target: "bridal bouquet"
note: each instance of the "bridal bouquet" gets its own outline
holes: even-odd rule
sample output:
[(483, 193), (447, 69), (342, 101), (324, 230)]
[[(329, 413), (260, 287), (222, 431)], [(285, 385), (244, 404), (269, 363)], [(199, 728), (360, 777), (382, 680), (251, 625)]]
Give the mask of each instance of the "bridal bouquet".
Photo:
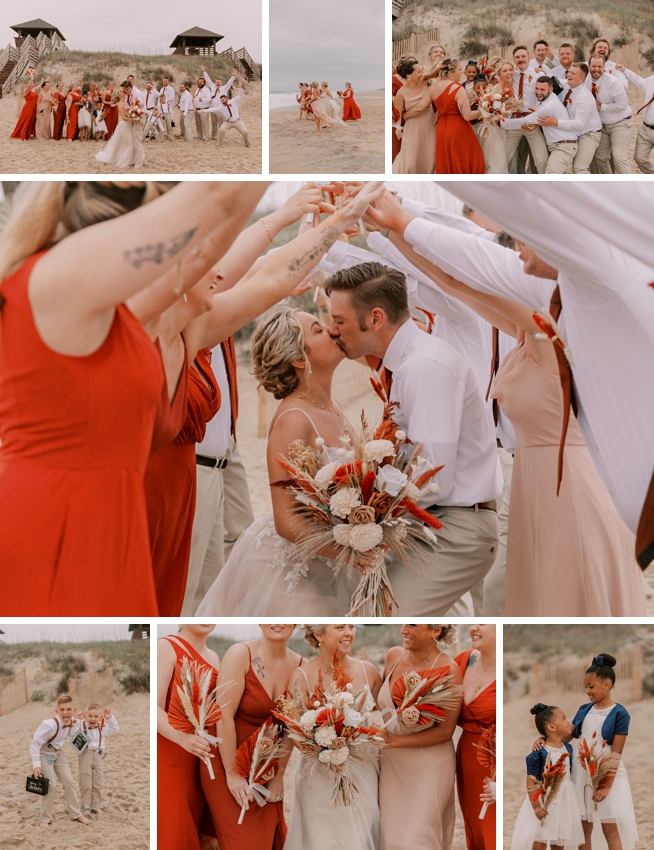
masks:
[(488, 89), (479, 96), (477, 105), (482, 117), (482, 125), (479, 131), (480, 136), (485, 137), (491, 129), (507, 118), (511, 118), (515, 112), (522, 111), (524, 102), (513, 97), (507, 92), (503, 92), (497, 87)]
[[(210, 686), (213, 670), (185, 656), (180, 671), (181, 684), (176, 687), (182, 709), (177, 708), (175, 701), (171, 701), (168, 714), (170, 725), (181, 731), (188, 731), (192, 728), (196, 734), (215, 746), (223, 740), (210, 734), (207, 729), (217, 723), (222, 715), (222, 708), (219, 701), (221, 697), (230, 686), (229, 682), (211, 690)], [(211, 763), (211, 757), (204, 758), (211, 779), (215, 779)]]
[(127, 117), (131, 119), (139, 119), (148, 113), (146, 111), (137, 101), (137, 103), (129, 105), (127, 111)]
[(373, 432), (362, 413), (360, 431), (342, 437), (343, 447), (337, 450), (338, 460), (328, 462), (323, 452), (324, 440), (317, 438), (315, 449), (300, 441), (293, 443), (288, 457), (277, 457), (277, 462), (290, 478), (275, 485), (285, 487), (294, 495), (297, 515), (309, 523), (297, 543), (300, 563), (286, 576), (289, 593), (296, 587), (301, 575), (306, 575), (306, 567), (326, 546), (336, 543), (340, 550), (333, 569), (337, 575), (342, 568), (352, 569), (359, 553), (374, 551), (377, 565), (366, 571), (352, 597), (349, 616), (393, 616), (397, 609), (384, 564), (384, 553), (389, 550), (407, 567), (412, 569), (415, 564), (428, 566), (436, 539), (431, 530), (440, 528), (441, 524), (435, 517), (418, 507), (419, 500), (429, 493), (439, 492), (432, 479), (443, 467), (434, 467), (421, 454), (422, 444), (408, 450), (410, 442), (393, 420), (392, 412), (397, 403), (388, 403), (381, 424)]
[(284, 723), (304, 756), (298, 779), (310, 783), (316, 770), (327, 770), (335, 777), (332, 798), (334, 805), (357, 806), (356, 797), (358, 790), (351, 777), (349, 766), (352, 760), (363, 762), (376, 759), (385, 742), (374, 729), (365, 727), (376, 704), (367, 685), (356, 697), (352, 694), (352, 680), (335, 653), (333, 661), (333, 680), (326, 691), (321, 669), (318, 674), (318, 682), (306, 706), (300, 688), (295, 684), (292, 696), (280, 697), (273, 712), (274, 716)]
[[(494, 782), (496, 777), (496, 726), (494, 723), (482, 733), (477, 747), (477, 760), (486, 771), (491, 782)], [(478, 819), (484, 819), (490, 803), (484, 802)]]
[(391, 694), (395, 708), (383, 727), (392, 735), (406, 735), (428, 728), (442, 721), (445, 716), (445, 710), (454, 710), (458, 708), (463, 694), (463, 687), (456, 684), (453, 676), (448, 671), (448, 667), (420, 672), (411, 671), (398, 678), (392, 687)]
[[(620, 763), (620, 756), (602, 752), (606, 746), (605, 741), (598, 749), (598, 743), (595, 739), (590, 746), (586, 740), (582, 740), (579, 745), (577, 753), (578, 762), (588, 775), (589, 780), (585, 787), (591, 787), (591, 796), (597, 791), (607, 786), (609, 779), (615, 775)], [(598, 805), (595, 801), (594, 808), (597, 812)], [(597, 732), (593, 732), (593, 739), (597, 737)]]
[(564, 780), (566, 772), (566, 764), (569, 757), (568, 753), (561, 755), (555, 763), (551, 764), (550, 754), (548, 753), (541, 781), (536, 781), (536, 790), (531, 795), (531, 801), (534, 802), (538, 801), (545, 812), (549, 811), (549, 807), (557, 795)]
[[(277, 771), (278, 760), (283, 751), (282, 742), (283, 726), (276, 724), (270, 718), (238, 747), (236, 754), (236, 768), (239, 774), (247, 780), (255, 800), (260, 807), (264, 806), (271, 794), (265, 784), (274, 777)], [(242, 806), (238, 824), (242, 824), (246, 808)]]

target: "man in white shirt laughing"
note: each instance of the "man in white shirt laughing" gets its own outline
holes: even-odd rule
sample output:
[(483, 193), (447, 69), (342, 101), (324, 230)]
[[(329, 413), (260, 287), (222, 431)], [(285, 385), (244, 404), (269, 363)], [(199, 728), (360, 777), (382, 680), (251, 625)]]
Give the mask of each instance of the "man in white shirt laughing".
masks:
[(212, 107), (206, 110), (208, 113), (218, 113), (222, 116), (223, 120), (218, 129), (217, 146), (221, 145), (224, 139), (225, 133), (230, 129), (235, 129), (242, 135), (246, 147), (250, 147), (249, 135), (246, 125), (240, 117), (240, 102), (243, 96), (243, 85), (240, 81), (237, 87), (238, 93), (235, 97), (229, 100), (225, 94), (220, 97), (220, 105), (216, 107)]

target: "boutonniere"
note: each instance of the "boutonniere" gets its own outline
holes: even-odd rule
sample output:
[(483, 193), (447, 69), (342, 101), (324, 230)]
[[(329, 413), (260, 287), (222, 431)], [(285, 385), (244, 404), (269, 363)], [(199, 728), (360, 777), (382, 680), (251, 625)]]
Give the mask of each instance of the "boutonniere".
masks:
[(531, 82), (533, 78), (534, 77), (530, 74), (528, 78), (528, 82)]
[(571, 97), (568, 98), (568, 103), (571, 104), (573, 103), (573, 98)]
[(613, 71), (611, 68), (608, 73), (611, 74), (613, 73)]

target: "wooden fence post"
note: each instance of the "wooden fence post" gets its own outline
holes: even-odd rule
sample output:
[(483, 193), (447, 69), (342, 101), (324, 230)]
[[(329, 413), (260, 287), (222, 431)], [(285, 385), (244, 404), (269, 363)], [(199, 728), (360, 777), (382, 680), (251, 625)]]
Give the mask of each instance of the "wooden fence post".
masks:
[(415, 35), (413, 32), (410, 37), (410, 44), (409, 53), (414, 54), (415, 52)]
[(26, 668), (23, 668), (22, 672), (23, 682), (24, 691), (25, 703), (29, 702), (29, 696), (28, 689), (26, 672)]

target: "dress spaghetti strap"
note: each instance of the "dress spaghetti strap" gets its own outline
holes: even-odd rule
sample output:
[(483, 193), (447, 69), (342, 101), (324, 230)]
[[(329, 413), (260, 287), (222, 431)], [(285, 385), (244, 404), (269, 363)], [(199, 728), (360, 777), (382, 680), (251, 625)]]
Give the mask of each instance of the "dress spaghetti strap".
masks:
[(303, 675), (307, 684), (307, 686), (309, 694), (311, 693), (311, 688), (308, 679), (304, 670), (300, 664), (298, 668)]
[(280, 418), (287, 413), (292, 411), (296, 411), (300, 412), (305, 415), (310, 422), (317, 436), (319, 437), (321, 436), (312, 418), (307, 412), (300, 408), (290, 408), (280, 413), (275, 422), (275, 426)]
[(367, 675), (367, 673), (364, 661), (360, 659), (365, 678), (366, 686), (370, 687)]

